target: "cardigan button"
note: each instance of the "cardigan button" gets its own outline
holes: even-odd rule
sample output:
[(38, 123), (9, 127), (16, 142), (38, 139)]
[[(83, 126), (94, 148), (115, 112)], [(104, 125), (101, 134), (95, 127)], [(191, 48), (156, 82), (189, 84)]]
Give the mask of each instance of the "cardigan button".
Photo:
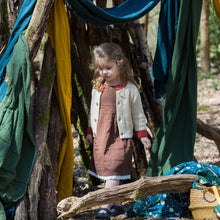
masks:
[(94, 119), (95, 123), (97, 120), (98, 119)]
[(98, 106), (98, 102), (96, 102), (97, 107)]

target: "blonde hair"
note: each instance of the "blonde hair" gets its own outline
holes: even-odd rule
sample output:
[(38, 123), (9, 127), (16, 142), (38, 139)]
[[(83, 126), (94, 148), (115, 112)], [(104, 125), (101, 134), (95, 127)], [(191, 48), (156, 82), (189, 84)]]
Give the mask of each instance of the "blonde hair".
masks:
[(90, 71), (91, 69), (94, 73), (92, 83), (94, 89), (100, 90), (100, 88), (101, 84), (105, 82), (104, 78), (100, 75), (99, 71), (98, 60), (101, 58), (106, 58), (116, 63), (116, 64), (119, 68), (120, 72), (120, 78), (122, 82), (129, 81), (133, 83), (138, 87), (139, 87), (137, 83), (135, 82), (132, 69), (128, 60), (125, 56), (119, 45), (118, 45), (114, 43), (104, 43), (97, 46), (96, 45), (93, 49), (93, 54), (92, 61), (90, 65)]

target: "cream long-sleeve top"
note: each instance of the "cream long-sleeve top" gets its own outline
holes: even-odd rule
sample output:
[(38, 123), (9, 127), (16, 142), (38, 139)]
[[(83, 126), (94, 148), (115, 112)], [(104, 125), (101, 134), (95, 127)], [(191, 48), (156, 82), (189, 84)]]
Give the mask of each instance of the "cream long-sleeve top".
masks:
[[(128, 81), (124, 83), (124, 85), (120, 87), (120, 86), (116, 88), (116, 107), (117, 123), (119, 131), (120, 138), (124, 139), (128, 138), (132, 138), (135, 129), (138, 138), (147, 137), (147, 133), (146, 120), (144, 113), (142, 104), (140, 94), (136, 86), (132, 83)], [(99, 91), (95, 89), (92, 89), (92, 95), (90, 113), (89, 123), (87, 131), (87, 134), (93, 134), (93, 137), (96, 137), (97, 129), (97, 125), (99, 117), (100, 101), (103, 88)]]

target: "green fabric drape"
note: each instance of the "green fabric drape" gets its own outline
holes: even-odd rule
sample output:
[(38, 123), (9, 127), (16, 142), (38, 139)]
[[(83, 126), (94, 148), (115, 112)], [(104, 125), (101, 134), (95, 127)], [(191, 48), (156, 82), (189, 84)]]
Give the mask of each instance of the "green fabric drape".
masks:
[(0, 180), (0, 220), (5, 220), (5, 213), (3, 209), (16, 203), (22, 198), (26, 191), (35, 159), (36, 157), (36, 150), (33, 133), (32, 122), (30, 107), (30, 87), (31, 67), (29, 59), (29, 48), (23, 32), (20, 35), (19, 39), (14, 48), (12, 56), (6, 68), (9, 79), (9, 85), (5, 96), (0, 105)]
[(147, 176), (159, 176), (164, 174), (177, 165), (184, 162), (190, 161), (193, 159), (193, 155), (196, 131), (196, 120), (197, 98), (197, 74), (196, 51), (196, 43), (200, 19), (202, 0), (183, 0), (181, 2), (178, 23), (178, 27), (174, 47), (171, 66), (171, 72), (169, 76), (168, 81), (165, 103), (163, 113), (163, 119), (153, 144), (151, 151), (151, 156), (147, 172)]

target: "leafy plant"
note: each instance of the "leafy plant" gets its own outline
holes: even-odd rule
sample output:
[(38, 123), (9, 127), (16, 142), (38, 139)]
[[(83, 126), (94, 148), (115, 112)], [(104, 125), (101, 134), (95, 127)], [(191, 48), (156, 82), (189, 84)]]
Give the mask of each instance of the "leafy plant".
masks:
[(207, 72), (198, 71), (198, 81), (200, 81), (204, 79), (214, 79), (214, 72), (213, 71)]
[(212, 84), (212, 88), (216, 90), (220, 90), (220, 82), (218, 81), (213, 80)]

